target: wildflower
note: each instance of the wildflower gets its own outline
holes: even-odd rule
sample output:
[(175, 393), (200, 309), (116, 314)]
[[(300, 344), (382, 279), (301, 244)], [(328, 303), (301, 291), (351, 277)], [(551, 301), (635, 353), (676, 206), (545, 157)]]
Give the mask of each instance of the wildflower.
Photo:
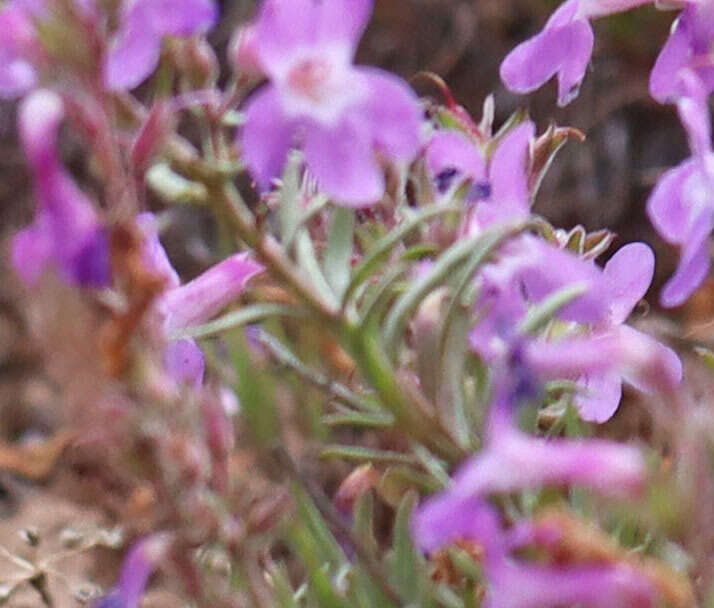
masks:
[(501, 390), (496, 395), (492, 408), (488, 430), (487, 444), (483, 450), (463, 464), (454, 476), (452, 485), (448, 492), (458, 501), (474, 496), (484, 497), (494, 493), (504, 493), (550, 485), (583, 485), (602, 493), (618, 496), (638, 493), (644, 481), (645, 465), (640, 452), (636, 448), (601, 439), (559, 439), (547, 440), (526, 435), (512, 425), (512, 398)]
[(384, 192), (384, 179), (377, 160), (378, 155), (397, 162), (409, 162), (419, 150), (421, 113), (416, 96), (400, 79), (374, 68), (356, 67), (351, 62), (372, 6), (370, 0), (336, 0), (318, 3), (311, 0), (265, 0), (255, 25), (255, 43), (252, 51), (270, 82), (249, 99), (246, 109), (246, 121), (241, 137), (243, 156), (249, 169), (260, 187), (266, 190), (273, 179), (281, 175), (289, 148), (296, 142), (303, 148), (307, 167), (323, 190), (341, 204), (355, 206), (370, 204), (380, 199)]
[(244, 289), (250, 278), (262, 271), (262, 266), (252, 261), (247, 253), (235, 254), (210, 268), (189, 283), (182, 285), (159, 240), (154, 216), (145, 212), (137, 218), (137, 224), (144, 235), (144, 262), (152, 272), (164, 278), (166, 289), (154, 304), (154, 322), (160, 329), (161, 336), (168, 340), (164, 356), (164, 360), (167, 370), (177, 381), (196, 385), (202, 382), (204, 370), (204, 359), (201, 349), (193, 339), (188, 338), (172, 339), (172, 335), (183, 329), (205, 322), (234, 300)]
[(481, 150), (464, 136), (454, 131), (440, 132), (433, 137), (426, 150), (426, 161), (440, 192), (444, 193), (455, 180), (468, 180), (470, 185), (466, 199), (476, 205), (470, 231), (478, 231), (494, 223), (528, 216), (530, 209), (530, 198), (528, 190), (527, 173), (530, 162), (530, 147), (535, 131), (534, 123), (527, 121), (511, 130), (498, 145), (490, 161), (486, 160)]
[(106, 234), (88, 198), (78, 187), (61, 163), (57, 149), (58, 130), (64, 115), (63, 103), (59, 96), (47, 90), (38, 90), (24, 100), (19, 111), (20, 134), (27, 159), (35, 180), (35, 190), (39, 205), (33, 224), (17, 233), (12, 244), (12, 260), (17, 271), (25, 282), (31, 284), (36, 282), (45, 268), (51, 265), (57, 266), (64, 278), (73, 284), (95, 287), (107, 285), (110, 279), (110, 269), (108, 245)]
[(654, 256), (650, 248), (643, 243), (632, 243), (620, 249), (603, 268), (601, 294), (609, 309), (607, 317), (593, 329), (594, 340), (609, 340), (615, 343), (618, 351), (614, 356), (621, 363), (602, 370), (589, 369), (579, 380), (583, 390), (574, 398), (582, 419), (595, 422), (604, 422), (614, 414), (620, 402), (623, 380), (643, 392), (650, 393), (660, 390), (671, 390), (682, 380), (682, 364), (674, 351), (645, 334), (624, 324), (637, 303), (643, 298), (650, 286), (654, 272)]
[(500, 70), (501, 78), (509, 89), (518, 93), (528, 93), (534, 91), (556, 75), (558, 83), (558, 105), (562, 107), (571, 102), (577, 96), (592, 54), (594, 39), (593, 33), (589, 20), (614, 13), (628, 10), (646, 3), (651, 0), (567, 0), (552, 15), (540, 33), (517, 46), (502, 62)]
[(169, 547), (167, 534), (157, 533), (138, 541), (129, 551), (124, 561), (117, 586), (106, 596), (96, 604), (94, 608), (138, 608), (141, 598), (144, 593), (149, 578), (166, 554)]
[(206, 32), (213, 26), (217, 17), (216, 3), (212, 0), (124, 0), (122, 5), (120, 24), (105, 58), (104, 69), (104, 80), (107, 87), (113, 90), (126, 90), (136, 87), (154, 71), (159, 62), (162, 38), (166, 36), (186, 37)]
[(708, 93), (714, 89), (714, 64), (711, 59), (711, 48), (714, 41), (714, 4), (709, 0), (698, 2), (686, 2), (683, 10), (673, 24), (667, 41), (661, 50), (650, 75), (649, 87), (651, 95), (658, 101), (662, 103), (673, 101), (686, 92), (680, 79), (682, 70), (687, 69), (691, 70), (700, 78)]
[(685, 70), (681, 75), (682, 84), (687, 90), (687, 95), (680, 98), (677, 103), (680, 117), (689, 135), (692, 157), (676, 167), (665, 172), (651, 194), (647, 204), (648, 215), (656, 229), (665, 240), (681, 247), (681, 257), (677, 270), (664, 287), (660, 297), (661, 304), (668, 307), (681, 305), (705, 279), (710, 268), (709, 245), (709, 235), (714, 225), (714, 206), (711, 201), (714, 190), (714, 155), (711, 145), (711, 133), (707, 90), (693, 71)]

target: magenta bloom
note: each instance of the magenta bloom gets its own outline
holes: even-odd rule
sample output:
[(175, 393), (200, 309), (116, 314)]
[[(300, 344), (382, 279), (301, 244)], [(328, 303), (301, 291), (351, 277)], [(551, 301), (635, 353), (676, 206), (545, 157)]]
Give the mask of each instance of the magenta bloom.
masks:
[(694, 71), (701, 81), (707, 92), (714, 90), (714, 63), (711, 57), (711, 48), (714, 43), (714, 3), (710, 0), (703, 0), (696, 2), (686, 2), (685, 7), (673, 25), (668, 39), (661, 51), (650, 76), (650, 93), (658, 101), (662, 103), (674, 101), (687, 92), (680, 79), (681, 71), (686, 68)]
[(652, 583), (640, 573), (625, 565), (590, 565), (563, 567), (546, 567), (520, 563), (508, 560), (488, 563), (486, 570), (489, 581), (489, 588), (484, 608), (551, 608), (555, 606), (581, 606), (585, 608), (651, 608), (655, 606), (656, 593)]
[(164, 534), (154, 534), (135, 543), (129, 551), (123, 563), (118, 584), (108, 595), (95, 604), (95, 608), (138, 608), (150, 577), (160, 562), (164, 559), (168, 546), (168, 537)]
[(500, 69), (501, 79), (511, 91), (523, 94), (534, 91), (556, 75), (558, 83), (558, 106), (565, 106), (577, 96), (592, 54), (594, 38), (589, 19), (624, 11), (646, 3), (651, 0), (567, 0), (552, 15), (540, 33), (517, 46), (503, 61)]
[(22, 102), (19, 112), (20, 133), (27, 160), (34, 177), (38, 210), (33, 224), (17, 233), (12, 244), (12, 260), (17, 272), (26, 283), (33, 284), (48, 266), (55, 266), (67, 281), (78, 285), (94, 287), (107, 285), (110, 280), (110, 265), (107, 238), (89, 199), (78, 187), (61, 163), (57, 149), (57, 134), (64, 115), (63, 104), (58, 95), (45, 89), (33, 93)]
[(262, 266), (254, 262), (246, 253), (236, 254), (210, 268), (189, 283), (182, 285), (159, 240), (155, 220), (151, 214), (146, 213), (137, 217), (137, 223), (144, 236), (144, 260), (149, 269), (165, 278), (167, 288), (154, 305), (155, 319), (161, 333), (168, 342), (164, 355), (166, 367), (171, 376), (181, 383), (200, 385), (204, 372), (204, 359), (201, 349), (193, 339), (171, 339), (172, 334), (181, 330), (207, 321), (236, 299), (251, 278), (263, 270)]
[(665, 172), (650, 196), (647, 206), (649, 218), (661, 236), (669, 242), (681, 247), (681, 256), (678, 269), (665, 286), (660, 297), (661, 304), (668, 307), (681, 305), (704, 280), (710, 268), (709, 239), (714, 223), (714, 156), (711, 145), (710, 117), (708, 107), (708, 92), (695, 74), (687, 69), (680, 74), (680, 80), (689, 93), (678, 100), (679, 115), (687, 130), (693, 155), (678, 166)]
[(535, 133), (535, 125), (529, 121), (516, 127), (503, 138), (488, 163), (475, 142), (470, 141), (463, 135), (455, 131), (438, 132), (429, 142), (426, 152), (426, 160), (438, 190), (443, 194), (452, 184), (468, 180), (471, 185), (466, 200), (476, 205), (469, 230), (474, 233), (496, 222), (525, 217), (530, 213), (530, 197), (528, 189), (527, 174), (530, 161), (530, 145)]
[(640, 452), (634, 447), (599, 439), (583, 439), (573, 440), (559, 439), (547, 440), (526, 435), (512, 426), (498, 409), (501, 405), (497, 403), (488, 434), (488, 443), (484, 449), (461, 466), (454, 477), (453, 485), (449, 491), (458, 501), (474, 496), (485, 496), (495, 493), (505, 493), (544, 486), (583, 485), (602, 493), (619, 496), (637, 493), (644, 483), (645, 464)]
[(612, 360), (619, 362), (604, 371), (592, 369), (580, 378), (583, 391), (575, 397), (575, 402), (583, 419), (595, 422), (604, 422), (614, 414), (620, 402), (623, 380), (644, 392), (652, 393), (658, 390), (671, 390), (682, 380), (682, 362), (673, 350), (650, 337), (624, 324), (637, 303), (643, 298), (650, 286), (654, 272), (654, 255), (649, 247), (643, 243), (632, 243), (621, 248), (603, 268), (601, 294), (610, 309), (605, 320), (597, 325), (592, 340), (606, 340), (615, 345), (617, 352), (612, 354)]
[(377, 156), (394, 161), (408, 162), (417, 154), (420, 143), (421, 113), (417, 97), (401, 80), (380, 70), (352, 65), (355, 50), (371, 10), (371, 0), (333, 0), (319, 3), (312, 0), (265, 0), (255, 24), (255, 54), (270, 82), (249, 99), (246, 109), (247, 120), (241, 136), (243, 156), (250, 171), (261, 188), (268, 189), (272, 180), (281, 175), (289, 148), (296, 143), (302, 148), (308, 169), (317, 179), (320, 188), (342, 205), (359, 206), (379, 201), (384, 192), (384, 179)]
[(21, 2), (7, 2), (0, 10), (0, 31), (2, 35), (0, 39), (0, 98), (14, 98), (25, 94), (36, 85), (36, 72), (29, 58), (32, 47), (36, 44), (34, 28), (28, 15)]
[(135, 87), (147, 78), (156, 68), (160, 57), (162, 38), (166, 36), (186, 37), (206, 32), (213, 26), (217, 18), (217, 7), (214, 0), (124, 0), (122, 7), (121, 23), (105, 59), (104, 70), (105, 85), (112, 90), (127, 90)]

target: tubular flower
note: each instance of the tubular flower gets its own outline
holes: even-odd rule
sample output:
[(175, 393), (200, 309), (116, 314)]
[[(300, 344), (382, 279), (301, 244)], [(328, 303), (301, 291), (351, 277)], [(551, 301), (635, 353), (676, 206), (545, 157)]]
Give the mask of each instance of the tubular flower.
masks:
[(420, 143), (421, 112), (416, 96), (400, 79), (374, 68), (355, 67), (352, 63), (357, 44), (370, 14), (370, 0), (335, 0), (319, 3), (312, 0), (265, 0), (255, 25), (254, 54), (270, 82), (249, 99), (246, 108), (246, 122), (240, 138), (243, 156), (252, 175), (262, 189), (267, 189), (273, 179), (280, 176), (290, 147), (297, 142), (304, 152), (307, 167), (323, 190), (341, 204), (360, 207), (378, 201), (384, 193), (384, 178), (378, 162), (378, 155), (396, 162), (409, 162), (417, 154)]
[(673, 23), (669, 37), (659, 54), (650, 76), (649, 86), (651, 95), (661, 103), (675, 101), (679, 96), (687, 94), (680, 77), (683, 69), (692, 69), (701, 80), (708, 93), (714, 90), (714, 64), (711, 57), (711, 48), (714, 41), (714, 3), (710, 0), (703, 0), (696, 2), (687, 2), (679, 17)]
[(60, 161), (57, 146), (58, 131), (64, 115), (63, 103), (59, 96), (47, 90), (38, 90), (24, 100), (19, 111), (20, 134), (29, 165), (33, 173), (38, 209), (33, 224), (17, 233), (12, 244), (12, 259), (17, 272), (26, 283), (34, 284), (48, 265), (55, 265), (66, 280), (74, 284), (91, 287), (106, 286), (110, 280), (110, 264), (107, 238), (89, 199), (77, 186)]
[(681, 305), (705, 279), (710, 267), (709, 236), (714, 226), (714, 207), (712, 196), (714, 192), (714, 153), (711, 146), (711, 132), (707, 90), (694, 72), (685, 69), (681, 76), (682, 85), (687, 88), (687, 95), (679, 98), (677, 102), (680, 118), (688, 132), (692, 157), (664, 173), (651, 194), (647, 204), (648, 215), (656, 229), (665, 240), (681, 248), (681, 257), (677, 270), (664, 287), (660, 297), (661, 304), (668, 307)]
[(558, 83), (558, 106), (565, 106), (577, 96), (592, 54), (594, 39), (590, 19), (628, 10), (649, 2), (651, 0), (567, 0), (552, 15), (541, 32), (516, 47), (502, 62), (500, 70), (501, 79), (511, 91), (523, 94), (534, 91), (556, 75)]
[(120, 24), (105, 59), (104, 68), (104, 78), (107, 88), (114, 90), (127, 90), (135, 87), (147, 78), (156, 68), (160, 57), (162, 38), (166, 36), (186, 37), (206, 32), (214, 25), (218, 14), (216, 3), (212, 0), (123, 0)]
[(159, 564), (164, 558), (168, 548), (169, 539), (166, 534), (157, 533), (138, 541), (129, 551), (124, 561), (117, 586), (96, 604), (94, 608), (138, 608), (150, 577)]
[(152, 272), (165, 278), (166, 289), (154, 304), (154, 319), (167, 343), (163, 359), (168, 371), (177, 381), (196, 385), (202, 382), (204, 371), (204, 359), (201, 349), (192, 338), (172, 339), (172, 334), (181, 330), (206, 321), (215, 315), (238, 296), (252, 277), (262, 271), (263, 267), (256, 263), (245, 253), (235, 254), (210, 268), (189, 283), (182, 285), (159, 240), (154, 217), (149, 213), (138, 216), (137, 223), (144, 236), (144, 262)]

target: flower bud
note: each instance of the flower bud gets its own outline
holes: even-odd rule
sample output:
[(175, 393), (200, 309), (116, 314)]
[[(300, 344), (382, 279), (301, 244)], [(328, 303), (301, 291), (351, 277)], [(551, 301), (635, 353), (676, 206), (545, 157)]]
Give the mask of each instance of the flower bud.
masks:
[(246, 25), (236, 29), (230, 41), (227, 52), (228, 56), (228, 61), (235, 73), (238, 75), (251, 80), (261, 78), (263, 74), (255, 47), (256, 37), (256, 28), (252, 25)]

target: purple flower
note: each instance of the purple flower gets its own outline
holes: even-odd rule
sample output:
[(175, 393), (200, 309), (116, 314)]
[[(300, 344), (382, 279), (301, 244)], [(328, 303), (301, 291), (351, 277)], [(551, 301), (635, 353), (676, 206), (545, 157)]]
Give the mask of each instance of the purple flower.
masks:
[(168, 548), (168, 535), (160, 534), (154, 534), (135, 543), (128, 553), (122, 567), (118, 584), (110, 593), (95, 604), (95, 608), (138, 608), (149, 578), (165, 555)]
[(571, 102), (577, 95), (591, 57), (594, 39), (589, 19), (627, 10), (646, 3), (651, 0), (566, 0), (550, 18), (541, 32), (515, 48), (502, 62), (500, 70), (501, 79), (511, 91), (523, 94), (534, 91), (556, 75), (558, 83), (558, 106), (564, 106)]
[(583, 389), (574, 399), (583, 420), (603, 423), (611, 417), (619, 405), (623, 380), (644, 392), (651, 393), (660, 390), (671, 390), (681, 381), (682, 375), (681, 361), (674, 351), (650, 337), (624, 324), (637, 303), (643, 298), (650, 286), (654, 272), (654, 255), (649, 247), (643, 243), (632, 243), (621, 248), (605, 265), (602, 276), (601, 296), (610, 309), (605, 321), (598, 324), (594, 332), (595, 339), (606, 340), (616, 344), (616, 351), (612, 358), (620, 363), (605, 370), (590, 370), (579, 379)]
[(569, 252), (558, 248), (532, 235), (525, 235), (511, 241), (504, 246), (495, 262), (486, 266), (479, 275), (481, 297), (478, 303), (478, 310), (483, 314), (470, 337), (471, 346), (485, 361), (494, 362), (511, 351), (513, 341), (521, 339), (516, 333), (516, 328), (530, 307), (559, 290), (569, 286), (583, 285), (584, 293), (558, 312), (558, 318), (582, 322), (598, 322), (607, 315), (606, 305), (599, 293), (600, 273), (592, 262), (579, 259)]
[(693, 156), (676, 167), (664, 173), (649, 198), (647, 208), (650, 219), (657, 230), (665, 240), (681, 247), (681, 256), (678, 269), (665, 286), (660, 297), (661, 304), (668, 307), (681, 305), (705, 279), (710, 268), (709, 245), (709, 235), (714, 227), (714, 206), (711, 199), (714, 194), (714, 153), (711, 147), (710, 117), (708, 107), (708, 92), (697, 76), (690, 69), (680, 73), (680, 81), (688, 93), (677, 101), (680, 117), (688, 132)]
[(155, 320), (163, 337), (169, 340), (164, 355), (164, 360), (168, 373), (180, 383), (200, 385), (204, 372), (204, 359), (201, 349), (193, 339), (170, 339), (171, 334), (208, 320), (237, 298), (251, 278), (263, 270), (262, 266), (256, 263), (245, 253), (235, 254), (212, 267), (187, 284), (182, 285), (159, 240), (155, 219), (152, 214), (146, 213), (137, 217), (137, 223), (144, 236), (144, 262), (149, 270), (165, 278), (167, 289), (154, 304)]
[(681, 71), (686, 68), (693, 70), (701, 80), (707, 92), (714, 90), (714, 64), (711, 58), (711, 48), (714, 41), (714, 4), (709, 0), (704, 0), (697, 2), (685, 2), (685, 7), (673, 25), (668, 39), (661, 51), (651, 73), (649, 86), (651, 95), (658, 101), (662, 103), (673, 101), (687, 92), (680, 79)]
[(7, 2), (0, 10), (0, 30), (3, 34), (0, 38), (0, 98), (14, 98), (23, 95), (31, 90), (35, 85), (37, 79), (35, 69), (30, 60), (31, 52), (36, 43), (34, 28), (29, 16), (21, 2)]
[(249, 98), (246, 110), (247, 120), (241, 136), (243, 157), (261, 189), (267, 189), (273, 179), (281, 175), (289, 148), (296, 142), (302, 147), (308, 169), (317, 179), (319, 186), (339, 203), (352, 206), (366, 205), (379, 200), (384, 192), (384, 178), (378, 162), (378, 155), (393, 161), (409, 162), (416, 154), (420, 144), (421, 111), (416, 96), (400, 79), (374, 68), (355, 67), (352, 63), (356, 47), (371, 11), (371, 0), (333, 0), (319, 3), (312, 0), (265, 0), (255, 24), (255, 53), (262, 69), (271, 82)]
[(530, 145), (535, 133), (535, 125), (528, 121), (511, 130), (498, 145), (489, 162), (485, 160), (483, 153), (475, 142), (470, 141), (463, 135), (455, 131), (439, 132), (431, 139), (426, 151), (426, 161), (439, 191), (443, 193), (454, 183), (466, 180), (470, 182), (467, 200), (476, 204), (469, 231), (476, 232), (494, 223), (528, 216), (530, 209), (530, 197), (528, 189), (527, 173), (530, 162)]
[(212, 27), (217, 18), (217, 8), (214, 0), (124, 0), (122, 5), (120, 25), (106, 56), (104, 67), (104, 78), (106, 86), (113, 90), (126, 90), (136, 87), (152, 73), (158, 64), (160, 57), (162, 38), (166, 36), (186, 37), (206, 32)]
[(650, 581), (628, 565), (594, 565), (551, 567), (524, 564), (509, 560), (487, 563), (486, 570), (489, 582), (489, 588), (484, 606), (488, 608), (551, 608), (555, 606), (581, 606), (585, 608), (652, 608), (655, 604), (655, 589)]
[(456, 498), (449, 490), (432, 495), (426, 499), (414, 514), (411, 523), (411, 533), (418, 547), (426, 553), (432, 553), (445, 546), (459, 540), (468, 540), (476, 542), (486, 551), (487, 557), (491, 559), (504, 556), (505, 547), (505, 537), (498, 514), (492, 505), (479, 496), (472, 496), (464, 498)]
[(48, 265), (57, 267), (67, 281), (78, 285), (94, 287), (108, 285), (111, 273), (107, 237), (88, 198), (78, 187), (61, 163), (57, 149), (57, 134), (64, 115), (63, 104), (58, 95), (45, 89), (33, 93), (23, 101), (19, 111), (20, 133), (27, 160), (35, 180), (35, 190), (39, 205), (35, 221), (16, 235), (12, 244), (12, 260), (17, 272), (26, 283), (34, 284)]
[(512, 426), (504, 413), (498, 408), (511, 407), (509, 404), (496, 403), (488, 432), (488, 442), (485, 448), (462, 465), (454, 476), (453, 485), (448, 491), (458, 502), (473, 496), (485, 496), (495, 493), (505, 493), (549, 485), (584, 485), (602, 493), (618, 496), (634, 494), (640, 490), (644, 481), (645, 465), (639, 450), (633, 447), (599, 439), (559, 439), (547, 440), (526, 435)]

